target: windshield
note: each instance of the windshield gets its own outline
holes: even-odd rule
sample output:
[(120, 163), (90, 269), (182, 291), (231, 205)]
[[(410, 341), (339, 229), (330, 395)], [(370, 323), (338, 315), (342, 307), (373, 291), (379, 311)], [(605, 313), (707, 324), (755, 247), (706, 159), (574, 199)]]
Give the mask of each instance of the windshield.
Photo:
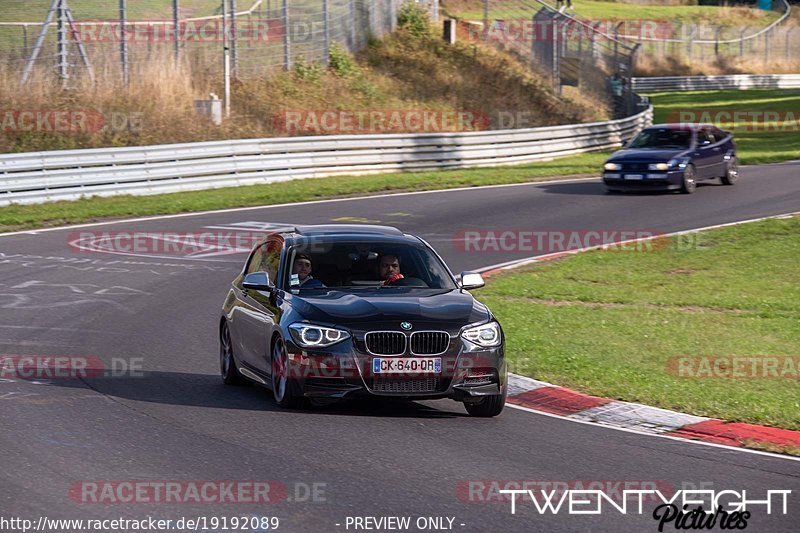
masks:
[(691, 143), (692, 133), (688, 130), (662, 129), (649, 129), (640, 133), (630, 144), (627, 148), (645, 148), (668, 149), (688, 149)]
[(455, 284), (448, 270), (435, 254), (422, 244), (370, 242), (328, 242), (316, 240), (312, 243), (294, 247), (288, 251), (287, 275), (284, 282), (284, 288), (293, 292), (318, 291), (334, 288), (338, 290), (351, 291), (370, 288), (377, 288), (390, 292), (397, 288), (410, 289), (456, 289)]

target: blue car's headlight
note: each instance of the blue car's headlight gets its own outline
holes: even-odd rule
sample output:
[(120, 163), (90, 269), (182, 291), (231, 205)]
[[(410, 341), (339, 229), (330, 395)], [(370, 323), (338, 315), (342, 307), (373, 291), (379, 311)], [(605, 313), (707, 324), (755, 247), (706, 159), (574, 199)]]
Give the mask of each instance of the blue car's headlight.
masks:
[(500, 328), (498, 322), (491, 322), (481, 325), (472, 327), (465, 330), (460, 335), (465, 339), (480, 346), (489, 348), (500, 346), (502, 339)]
[(604, 169), (608, 171), (616, 171), (621, 170), (622, 166), (622, 165), (618, 163), (614, 163), (608, 162), (604, 164)]
[(669, 169), (670, 167), (670, 163), (652, 163), (648, 165), (648, 170), (655, 171), (665, 171)]
[(317, 348), (328, 347), (350, 337), (349, 333), (343, 330), (310, 324), (298, 323), (289, 325), (289, 329), (293, 339), (298, 345), (304, 348)]
[(689, 157), (680, 157), (678, 158), (673, 158), (669, 160), (667, 164), (669, 169), (685, 169), (689, 162)]

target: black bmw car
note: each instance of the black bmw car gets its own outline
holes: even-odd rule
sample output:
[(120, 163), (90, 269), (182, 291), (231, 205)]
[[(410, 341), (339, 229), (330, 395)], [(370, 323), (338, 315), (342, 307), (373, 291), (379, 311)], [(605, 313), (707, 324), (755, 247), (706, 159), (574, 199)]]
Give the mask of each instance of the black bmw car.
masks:
[(723, 184), (732, 185), (738, 179), (738, 168), (735, 144), (731, 133), (710, 125), (680, 124), (663, 124), (646, 128), (620, 150), (616, 152), (605, 162), (603, 180), (609, 191), (678, 190), (684, 193), (694, 193), (698, 181), (720, 178)]
[(484, 286), (481, 275), (469, 271), (454, 276), (437, 253), (424, 240), (391, 227), (357, 225), (328, 225), (291, 228), (268, 235), (250, 254), (240, 274), (233, 281), (223, 305), (219, 326), (221, 378), (228, 385), (248, 380), (271, 388), (278, 406), (300, 408), (310, 399), (325, 401), (356, 396), (378, 396), (411, 399), (449, 398), (463, 403), (469, 415), (487, 417), (499, 415), (504, 406), (508, 386), (503, 331), (491, 312), (467, 291)]

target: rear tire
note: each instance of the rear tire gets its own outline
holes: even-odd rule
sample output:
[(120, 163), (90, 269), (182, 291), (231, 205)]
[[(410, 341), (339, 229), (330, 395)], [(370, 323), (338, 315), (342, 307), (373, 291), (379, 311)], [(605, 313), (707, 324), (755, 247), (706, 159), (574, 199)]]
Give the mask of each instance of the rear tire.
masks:
[(223, 383), (231, 386), (244, 384), (244, 380), (240, 375), (235, 361), (230, 334), (229, 327), (226, 321), (223, 321), (220, 331), (220, 373)]
[(682, 187), (681, 188), (681, 192), (685, 194), (691, 194), (695, 192), (697, 186), (696, 181), (696, 174), (695, 169), (693, 165), (689, 164), (684, 171)]
[(487, 396), (479, 403), (470, 403), (464, 402), (465, 408), (469, 415), (475, 417), (494, 417), (500, 414), (503, 410), (506, 400), (506, 393), (503, 394)]
[(733, 185), (738, 179), (738, 162), (736, 157), (734, 154), (726, 166), (726, 170), (725, 174), (721, 177), (721, 181), (723, 185)]
[(276, 404), (282, 408), (293, 409), (299, 409), (305, 406), (305, 400), (300, 391), (299, 386), (296, 381), (288, 376), (288, 359), (283, 341), (279, 338), (275, 343), (272, 350), (272, 389)]

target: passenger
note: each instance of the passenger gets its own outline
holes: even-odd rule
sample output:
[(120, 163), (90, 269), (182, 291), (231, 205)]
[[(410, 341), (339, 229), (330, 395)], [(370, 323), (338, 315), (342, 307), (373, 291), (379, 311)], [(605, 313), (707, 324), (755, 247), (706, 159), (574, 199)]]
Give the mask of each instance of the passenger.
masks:
[[(301, 252), (295, 256), (292, 273), (298, 275), (299, 284), (299, 288), (324, 288), (325, 286), (322, 282), (316, 279), (311, 275), (312, 269), (312, 261), (310, 256)], [(292, 287), (297, 289), (297, 286)]]
[(382, 285), (387, 286), (391, 285), (404, 278), (403, 274), (400, 273), (400, 259), (397, 255), (391, 254), (382, 254), (378, 259), (378, 269), (379, 277), (382, 282)]

